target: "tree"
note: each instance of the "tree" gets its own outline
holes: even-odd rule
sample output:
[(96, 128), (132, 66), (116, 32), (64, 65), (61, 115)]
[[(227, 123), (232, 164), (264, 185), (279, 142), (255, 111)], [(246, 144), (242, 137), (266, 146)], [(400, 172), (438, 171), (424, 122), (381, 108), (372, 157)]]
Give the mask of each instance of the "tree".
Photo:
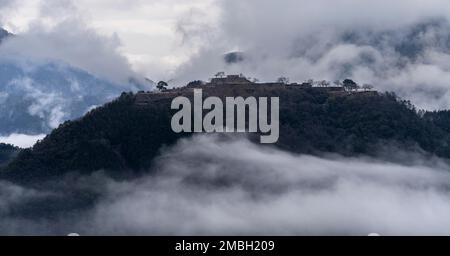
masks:
[(168, 90), (167, 89), (168, 84), (167, 83), (163, 81), (159, 81), (157, 85), (157, 89), (160, 91)]
[(199, 80), (195, 80), (190, 82), (187, 84), (187, 87), (197, 87), (201, 86), (205, 84), (203, 81)]
[(323, 81), (318, 81), (318, 86), (321, 87), (327, 87), (331, 84), (327, 81), (325, 80), (321, 80)]
[(340, 87), (338, 86), (342, 86), (342, 82), (341, 84), (340, 80), (335, 80), (333, 83), (334, 85)]
[(225, 72), (221, 71), (222, 72), (219, 72), (216, 74), (215, 75), (216, 78), (221, 78), (225, 77)]
[(289, 78), (285, 77), (281, 77), (277, 79), (277, 83), (286, 84), (290, 83), (289, 82)]
[(352, 80), (350, 79), (345, 79), (343, 82), (343, 86), (346, 90), (351, 91), (356, 90), (358, 88), (358, 84)]
[(313, 86), (314, 82), (314, 80), (312, 79), (310, 79), (306, 81), (301, 84), (301, 86), (310, 88), (311, 87)]
[(364, 91), (370, 91), (375, 87), (369, 84), (364, 84), (362, 87), (363, 90), (364, 88)]

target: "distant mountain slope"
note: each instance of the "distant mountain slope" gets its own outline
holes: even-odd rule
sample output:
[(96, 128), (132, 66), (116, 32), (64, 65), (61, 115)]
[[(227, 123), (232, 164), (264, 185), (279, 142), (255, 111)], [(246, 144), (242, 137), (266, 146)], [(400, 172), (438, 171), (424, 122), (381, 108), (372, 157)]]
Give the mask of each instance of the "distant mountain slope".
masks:
[[(204, 95), (230, 96), (234, 95), (245, 96), (280, 96), (280, 138), (276, 146), (289, 151), (302, 153), (317, 154), (328, 152), (350, 155), (376, 155), (381, 145), (391, 145), (413, 150), (419, 149), (441, 157), (450, 158), (450, 134), (440, 126), (435, 125), (431, 119), (420, 117), (408, 102), (400, 101), (394, 94), (364, 93), (330, 93), (319, 88), (305, 89), (281, 86), (224, 86), (204, 89)], [(178, 95), (192, 96), (192, 88), (184, 88), (169, 92), (154, 94), (145, 105), (136, 104), (136, 94), (124, 93), (116, 100), (92, 111), (79, 120), (66, 122), (31, 149), (23, 150), (15, 160), (2, 172), (3, 177), (21, 182), (27, 182), (32, 180), (59, 176), (69, 172), (89, 173), (98, 170), (117, 170), (124, 174), (149, 170), (153, 160), (163, 146), (173, 144), (180, 138), (189, 134), (176, 134), (171, 130), (170, 123), (173, 112), (169, 109), (172, 98)]]
[(20, 150), (20, 149), (11, 145), (0, 143), (0, 167), (6, 164), (15, 157)]
[[(121, 84), (97, 77), (88, 72), (57, 60), (49, 60), (12, 56), (1, 56), (0, 62), (0, 134), (5, 136), (12, 133), (35, 134), (47, 133), (58, 126), (63, 121), (80, 117), (93, 107), (101, 105), (117, 97), (125, 89), (133, 90), (149, 87), (140, 83), (139, 80), (131, 78), (126, 84)], [(12, 34), (0, 28), (0, 42)]]
[(12, 34), (5, 30), (6, 29), (0, 28), (0, 43), (9, 36), (13, 35)]
[(62, 63), (52, 62), (19, 61), (4, 59), (0, 59), (0, 135), (6, 135), (12, 133), (38, 134), (47, 133), (64, 121), (82, 116), (91, 108), (109, 101), (118, 96), (123, 87), (108, 81), (100, 79), (84, 71)]

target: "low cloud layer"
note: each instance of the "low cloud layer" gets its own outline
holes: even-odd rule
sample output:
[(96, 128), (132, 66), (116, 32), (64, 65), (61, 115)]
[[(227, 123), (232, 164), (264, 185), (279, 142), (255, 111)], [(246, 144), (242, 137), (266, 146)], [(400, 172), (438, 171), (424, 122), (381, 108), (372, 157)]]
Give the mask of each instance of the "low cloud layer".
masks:
[(449, 166), (442, 160), (416, 159), (415, 163), (395, 164), (367, 158), (318, 157), (291, 154), (268, 147), (261, 147), (245, 140), (225, 139), (214, 136), (201, 136), (182, 141), (172, 148), (166, 150), (158, 160), (152, 174), (134, 180), (114, 181), (99, 173), (90, 177), (78, 178), (64, 186), (58, 185), (66, 191), (84, 188), (102, 195), (93, 204), (85, 209), (72, 210), (50, 220), (42, 217), (50, 213), (32, 214), (33, 207), (21, 215), (17, 215), (20, 204), (27, 201), (30, 196), (55, 195), (55, 192), (36, 190), (32, 192), (26, 189), (2, 185), (5, 192), (0, 199), (2, 205), (10, 205), (10, 213), (3, 213), (0, 223), (0, 230), (4, 233), (42, 233), (59, 234), (78, 232), (82, 234), (171, 235), (365, 235), (375, 232), (385, 235), (450, 235), (450, 179)]

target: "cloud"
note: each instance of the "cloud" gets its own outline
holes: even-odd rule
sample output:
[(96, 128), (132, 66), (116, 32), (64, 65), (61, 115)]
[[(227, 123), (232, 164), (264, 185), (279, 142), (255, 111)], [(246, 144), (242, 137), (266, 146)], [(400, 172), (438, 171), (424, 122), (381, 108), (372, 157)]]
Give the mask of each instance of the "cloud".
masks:
[(34, 134), (47, 133), (58, 126), (64, 121), (77, 118), (83, 115), (95, 105), (100, 105), (118, 96), (125, 87), (98, 78), (84, 71), (58, 62), (34, 61), (28, 60), (24, 61), (5, 58), (0, 61), (0, 110), (0, 123), (0, 135), (5, 135), (13, 133)]
[[(181, 85), (189, 81), (208, 77), (220, 70), (224, 70), (230, 73), (243, 73), (261, 80), (273, 81), (280, 76), (289, 76), (292, 81), (302, 81), (310, 78), (331, 80), (352, 77), (361, 82), (375, 84), (379, 90), (394, 90), (404, 97), (410, 98), (423, 109), (448, 108), (448, 68), (447, 61), (449, 54), (447, 41), (450, 6), (444, 0), (420, 1), (398, 1), (394, 4), (386, 1), (320, 0), (315, 2), (286, 0), (280, 2), (266, 1), (230, 1), (214, 0), (186, 2), (177, 0), (155, 1), (134, 0), (130, 2), (119, 1), (76, 1), (62, 0), (49, 2), (37, 1), (35, 5), (19, 1), (15, 4), (28, 11), (9, 17), (8, 22), (12, 22), (30, 17), (18, 25), (25, 35), (30, 34), (27, 46), (36, 44), (39, 51), (26, 50), (35, 47), (21, 47), (29, 54), (59, 58), (100, 75), (122, 80), (137, 71), (157, 80), (172, 80), (174, 85)], [(245, 61), (228, 66), (223, 60), (223, 54), (231, 51), (241, 51), (245, 53)], [(421, 47), (418, 59), (404, 58), (405, 50), (414, 51), (416, 46)], [(423, 31), (413, 34), (414, 29)], [(435, 76), (428, 75), (430, 69)], [(435, 99), (432, 103), (427, 98)]]
[[(2, 10), (6, 9), (11, 6), (14, 2), (14, 0), (0, 0), (0, 10)], [(0, 14), (0, 25), (1, 23), (3, 18), (3, 14), (1, 12)]]
[[(59, 58), (99, 75), (121, 80), (137, 72), (144, 74), (154, 80), (171, 80), (173, 85), (182, 85), (192, 80), (204, 79), (221, 70), (231, 73), (243, 73), (263, 81), (272, 81), (281, 76), (288, 76), (293, 81), (301, 81), (312, 78), (333, 80), (351, 77), (360, 82), (373, 84), (380, 90), (394, 91), (417, 104), (419, 108), (438, 109), (450, 107), (448, 99), (448, 84), (449, 32), (450, 5), (443, 0), (433, 0), (425, 2), (418, 0), (399, 0), (394, 4), (385, 0), (375, 2), (367, 0), (307, 1), (284, 0), (275, 2), (268, 0), (257, 1), (253, 0), (246, 1), (202, 0), (186, 2), (178, 0), (152, 1), (135, 0), (131, 1), (36, 1), (32, 3), (16, 0), (14, 12), (8, 12), (7, 23), (29, 37), (29, 43), (16, 43), (25, 53), (40, 57)], [(232, 51), (245, 52), (245, 61), (229, 65), (223, 60), (223, 54)], [(409, 52), (416, 56), (407, 56)], [(36, 48), (40, 51), (29, 50)]]
[(78, 68), (86, 70), (104, 79), (116, 82), (118, 84), (126, 85), (129, 78), (134, 76), (135, 74), (131, 69), (126, 59), (118, 53), (117, 49), (120, 45), (117, 38), (113, 37), (104, 37), (97, 35), (94, 31), (75, 21), (65, 21), (48, 30), (37, 24), (31, 31), (6, 41), (0, 48), (0, 54), (9, 57), (37, 60), (52, 60), (64, 62)]
[[(136, 75), (127, 59), (118, 51), (121, 44), (116, 34), (105, 35), (99, 33), (86, 22), (87, 20), (80, 12), (79, 8), (70, 0), (59, 0), (57, 1), (38, 1), (33, 10), (35, 17), (27, 22), (26, 29), (19, 31), (18, 35), (2, 45), (0, 48), (0, 56), (18, 59), (18, 58), (40, 60), (46, 61), (51, 60), (64, 62), (75, 67), (86, 70), (102, 78), (117, 82), (117, 84), (127, 84), (128, 79)], [(32, 4), (16, 1), (15, 10), (26, 7), (32, 8)]]
[(138, 76), (132, 69), (127, 59), (119, 51), (121, 44), (116, 34), (105, 35), (100, 33), (90, 26), (74, 1), (68, 0), (44, 1), (12, 1), (6, 15), (8, 21), (15, 20), (21, 20), (27, 16), (21, 29), (17, 29), (16, 36), (11, 37), (0, 45), (0, 107), (0, 119), (2, 123), (0, 127), (0, 134), (5, 135), (13, 133), (28, 134), (35, 134), (46, 133), (55, 128), (64, 121), (82, 116), (91, 106), (103, 104), (118, 96), (123, 91), (133, 91), (150, 88), (150, 84), (143, 82), (143, 77)]
[[(216, 17), (216, 12), (215, 0), (197, 0), (188, 2), (177, 0), (151, 1), (134, 0), (128, 1), (117, 0), (77, 1), (67, 0), (47, 1), (37, 0), (33, 2), (16, 0), (17, 7), (13, 8), (14, 12), (8, 12), (5, 16), (5, 25), (13, 31), (19, 34), (26, 34), (35, 29), (36, 25), (49, 29), (62, 22), (73, 21), (81, 24), (105, 40), (120, 41), (115, 50), (131, 64), (133, 71), (138, 72), (153, 79), (169, 79), (174, 66), (178, 65), (189, 57), (192, 51), (191, 47), (184, 47), (180, 44), (179, 39), (174, 31), (180, 28), (176, 25), (178, 17), (185, 14), (199, 14), (204, 25)], [(60, 29), (64, 32), (70, 32), (70, 26), (66, 26), (67, 31)], [(101, 48), (97, 48), (91, 52), (98, 54), (95, 50), (105, 50)], [(75, 42), (83, 42), (81, 39)]]
[[(374, 232), (386, 235), (448, 235), (450, 228), (450, 175), (447, 162), (440, 160), (428, 160), (417, 158), (415, 162), (394, 163), (368, 158), (347, 158), (335, 156), (318, 157), (292, 154), (275, 149), (254, 144), (242, 139), (230, 139), (214, 136), (199, 136), (179, 142), (176, 146), (165, 150), (149, 174), (134, 180), (113, 180), (100, 173), (87, 177), (72, 178), (52, 185), (44, 184), (40, 187), (47, 189), (58, 187), (71, 195), (86, 195), (86, 189), (100, 195), (89, 208), (73, 209), (57, 218), (46, 219), (33, 216), (23, 217), (11, 215), (2, 216), (0, 227), (12, 225), (17, 228), (12, 232), (58, 234), (76, 232), (81, 234), (170, 235), (366, 235)], [(78, 197), (68, 197), (62, 201), (67, 205)], [(13, 225), (25, 220), (28, 226)], [(85, 189), (85, 193), (73, 192), (81, 188)], [(8, 233), (8, 229), (2, 228), (2, 233)]]
[[(192, 36), (203, 43), (196, 54), (177, 70), (179, 81), (189, 81), (201, 77), (206, 78), (221, 70), (231, 73), (243, 73), (252, 77), (258, 77), (262, 81), (273, 81), (282, 76), (288, 76), (293, 81), (302, 81), (312, 78), (319, 80), (324, 79), (333, 81), (337, 79), (353, 78), (361, 83), (372, 83), (380, 90), (394, 91), (402, 96), (412, 100), (419, 108), (434, 109), (450, 108), (450, 102), (447, 96), (449, 92), (448, 61), (450, 54), (448, 12), (450, 5), (440, 0), (430, 1), (425, 4), (421, 1), (398, 1), (394, 4), (386, 1), (353, 1), (349, 0), (327, 1), (323, 0), (319, 1), (237, 1), (218, 1), (221, 11), (218, 26), (214, 31), (198, 24)], [(240, 51), (245, 53), (245, 60), (231, 65), (227, 64), (223, 59), (223, 54), (231, 51)], [(202, 39), (195, 34), (211, 35)], [(179, 36), (186, 37), (185, 32)]]
[(294, 155), (269, 148), (263, 148), (243, 140), (221, 141), (217, 138), (200, 137), (184, 141), (159, 158), (158, 175), (149, 177), (132, 184), (120, 183), (111, 187), (112, 194), (96, 208), (94, 218), (102, 222), (102, 227), (107, 233), (119, 230), (141, 234), (216, 235), (222, 234), (233, 235), (303, 235), (307, 234), (364, 235), (373, 232), (384, 234), (448, 234), (450, 225), (448, 218), (450, 211), (449, 173), (443, 169), (424, 165), (410, 166), (380, 162), (369, 159), (321, 158), (303, 155)]

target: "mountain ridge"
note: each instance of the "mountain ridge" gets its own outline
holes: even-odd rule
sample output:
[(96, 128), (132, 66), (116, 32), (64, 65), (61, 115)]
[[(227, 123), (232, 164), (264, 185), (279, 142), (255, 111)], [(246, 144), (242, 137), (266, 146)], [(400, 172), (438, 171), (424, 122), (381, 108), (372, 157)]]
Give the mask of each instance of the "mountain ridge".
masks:
[[(7, 136), (13, 133), (30, 135), (47, 134), (62, 122), (83, 116), (86, 112), (95, 107), (106, 103), (112, 100), (124, 90), (136, 90), (149, 88), (153, 86), (150, 82), (130, 77), (128, 81), (114, 81), (90, 72), (77, 66), (59, 59), (51, 59), (29, 56), (20, 56), (6, 52), (0, 59), (0, 124), (0, 136)], [(20, 38), (20, 35), (15, 36), (5, 30), (0, 30), (0, 40), (10, 37)], [(5, 44), (15, 45), (15, 40), (8, 40)]]
[(1, 44), (3, 40), (13, 35), (14, 34), (12, 34), (6, 30), (0, 27), (0, 42)]
[(20, 149), (19, 148), (9, 144), (1, 143), (0, 144), (0, 168), (5, 165), (9, 163), (20, 151)]
[[(393, 145), (409, 150), (420, 150), (429, 154), (450, 159), (450, 144), (449, 123), (442, 117), (439, 125), (435, 124), (436, 113), (419, 114), (408, 101), (400, 100), (394, 93), (363, 92), (359, 93), (351, 92), (336, 93), (323, 88), (302, 88), (298, 86), (261, 86), (229, 85), (227, 86), (201, 86), (205, 97), (215, 95), (220, 97), (229, 96), (275, 96), (280, 97), (280, 139), (274, 146), (290, 152), (317, 155), (325, 153), (334, 153), (346, 156), (367, 155), (371, 156), (376, 155), (381, 145)], [(158, 93), (145, 94), (148, 99), (147, 104), (138, 104), (136, 100), (144, 94), (125, 93), (115, 100), (91, 111), (80, 119), (65, 122), (31, 149), (25, 149), (1, 172), (3, 178), (18, 182), (30, 182), (41, 179), (56, 178), (71, 172), (87, 174), (100, 170), (108, 170), (112, 173), (135, 175), (150, 170), (153, 162), (163, 148), (174, 144), (179, 139), (192, 134), (175, 134), (170, 127), (171, 118), (174, 112), (170, 108), (171, 100), (178, 96), (192, 97), (192, 88), (184, 87)], [(249, 133), (250, 140), (255, 141), (255, 136)], [(448, 112), (439, 112), (443, 116), (449, 116)]]

